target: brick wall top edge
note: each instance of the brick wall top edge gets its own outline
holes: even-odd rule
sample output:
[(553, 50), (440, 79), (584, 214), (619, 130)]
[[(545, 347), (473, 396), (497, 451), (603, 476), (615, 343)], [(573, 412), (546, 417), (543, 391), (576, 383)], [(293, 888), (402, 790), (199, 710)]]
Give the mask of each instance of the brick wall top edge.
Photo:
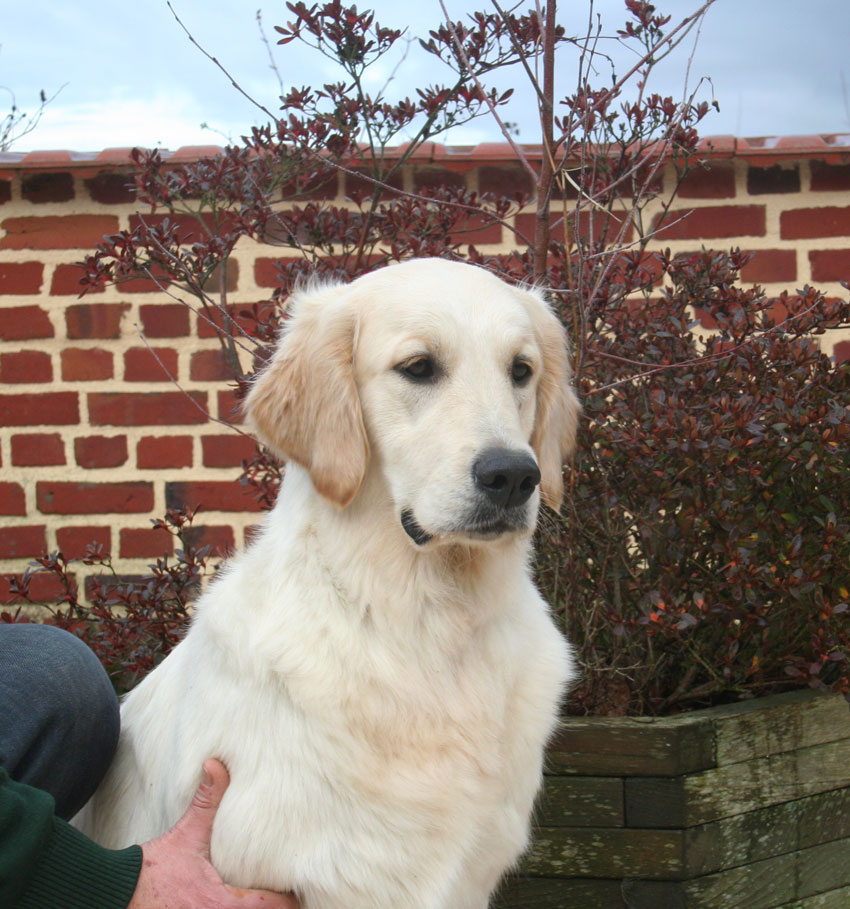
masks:
[[(822, 158), (826, 160), (847, 160), (850, 156), (850, 133), (834, 134), (739, 138), (727, 135), (703, 137), (698, 152), (707, 157), (741, 157), (747, 160), (802, 158)], [(85, 152), (65, 150), (37, 150), (29, 152), (0, 152), (0, 176), (8, 177), (24, 172), (58, 168), (95, 173), (107, 167), (132, 167), (131, 147), (116, 148)], [(440, 164), (462, 163), (468, 166), (484, 163), (514, 161), (516, 157), (510, 144), (502, 142), (487, 142), (472, 146), (447, 146), (431, 142), (420, 147), (413, 157), (413, 161)], [(163, 159), (175, 164), (187, 163), (222, 152), (221, 146), (184, 146), (172, 151), (160, 149)], [(532, 159), (541, 155), (540, 145), (521, 145), (522, 150)], [(396, 148), (399, 153), (404, 149), (403, 145)]]

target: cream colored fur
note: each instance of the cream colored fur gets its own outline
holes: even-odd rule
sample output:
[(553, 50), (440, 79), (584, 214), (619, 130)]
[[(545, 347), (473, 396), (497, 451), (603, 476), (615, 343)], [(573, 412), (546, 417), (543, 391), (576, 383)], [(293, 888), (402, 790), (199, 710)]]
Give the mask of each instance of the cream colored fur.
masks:
[[(500, 878), (527, 846), (532, 805), (541, 781), (542, 754), (572, 670), (570, 653), (529, 576), (530, 542), (541, 491), (511, 517), (513, 530), (481, 531), (481, 494), (472, 480), (472, 464), (481, 451), (495, 447), (534, 454), (540, 466), (543, 497), (557, 508), (563, 493), (561, 466), (573, 442), (577, 405), (570, 389), (563, 331), (538, 293), (512, 288), (477, 267), (440, 260), (417, 260), (380, 270), (349, 284), (299, 292), (277, 352), (251, 391), (246, 407), (260, 438), (288, 461), (280, 497), (248, 549), (232, 559), (201, 599), (186, 639), (123, 702), (120, 748), (109, 775), (79, 820), (104, 845), (119, 847), (156, 836), (178, 820), (194, 792), (204, 758), (217, 756), (227, 764), (232, 780), (214, 824), (211, 859), (230, 884), (297, 891), (304, 909), (484, 909)], [(402, 367), (426, 355), (440, 368), (433, 382), (414, 382)], [(521, 385), (510, 374), (517, 357), (532, 367), (531, 379)], [(415, 543), (400, 521), (407, 511), (427, 538)]]

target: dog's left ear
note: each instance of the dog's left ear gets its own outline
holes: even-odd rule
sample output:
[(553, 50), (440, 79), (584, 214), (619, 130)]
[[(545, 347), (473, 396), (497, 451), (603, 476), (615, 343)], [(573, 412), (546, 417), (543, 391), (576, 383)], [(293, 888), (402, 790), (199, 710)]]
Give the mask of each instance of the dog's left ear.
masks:
[(541, 474), (541, 493), (544, 503), (557, 512), (560, 508), (564, 496), (563, 466), (574, 449), (580, 404), (570, 384), (571, 373), (567, 353), (567, 340), (564, 328), (542, 297), (534, 292), (529, 292), (528, 308), (533, 320), (536, 337), (542, 353), (543, 365), (537, 392), (535, 423), (530, 442), (536, 454)]
[(245, 408), (249, 421), (259, 438), (283, 459), (294, 461), (309, 471), (314, 487), (323, 497), (342, 507), (348, 505), (362, 485), (369, 459), (369, 447), (353, 370), (353, 353), (356, 322), (353, 308), (346, 305), (347, 288), (343, 286), (300, 292), (293, 299), (290, 317), (274, 355), (255, 381), (246, 399)]

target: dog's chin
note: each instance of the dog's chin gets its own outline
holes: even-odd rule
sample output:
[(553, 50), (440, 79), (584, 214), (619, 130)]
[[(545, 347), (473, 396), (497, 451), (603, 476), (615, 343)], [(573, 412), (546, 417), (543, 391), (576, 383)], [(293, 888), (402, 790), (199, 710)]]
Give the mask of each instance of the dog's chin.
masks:
[(401, 524), (405, 532), (417, 547), (424, 547), (436, 543), (454, 544), (463, 543), (472, 545), (494, 542), (519, 536), (528, 536), (533, 532), (533, 527), (525, 515), (515, 518), (501, 517), (484, 520), (474, 520), (467, 523), (451, 525), (432, 532), (425, 529), (419, 524), (412, 510), (408, 508), (401, 512)]

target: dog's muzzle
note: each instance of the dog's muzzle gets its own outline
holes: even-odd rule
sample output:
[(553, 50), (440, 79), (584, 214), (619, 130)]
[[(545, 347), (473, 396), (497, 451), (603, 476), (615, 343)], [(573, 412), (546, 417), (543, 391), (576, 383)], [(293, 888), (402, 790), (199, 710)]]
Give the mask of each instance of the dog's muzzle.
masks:
[[(540, 482), (540, 471), (534, 458), (527, 452), (496, 448), (483, 451), (472, 465), (472, 478), (479, 502), (464, 521), (450, 524), (442, 529), (446, 533), (468, 535), (479, 538), (490, 539), (509, 533), (527, 530), (529, 513), (524, 508)], [(402, 528), (416, 545), (423, 546), (435, 538), (418, 523), (412, 509), (406, 507), (401, 514)]]
[(541, 477), (537, 462), (526, 452), (497, 448), (485, 450), (477, 459), (472, 466), (472, 473), (476, 488), (484, 494), (490, 503), (502, 509), (513, 509), (524, 505), (529, 499), (540, 482)]

